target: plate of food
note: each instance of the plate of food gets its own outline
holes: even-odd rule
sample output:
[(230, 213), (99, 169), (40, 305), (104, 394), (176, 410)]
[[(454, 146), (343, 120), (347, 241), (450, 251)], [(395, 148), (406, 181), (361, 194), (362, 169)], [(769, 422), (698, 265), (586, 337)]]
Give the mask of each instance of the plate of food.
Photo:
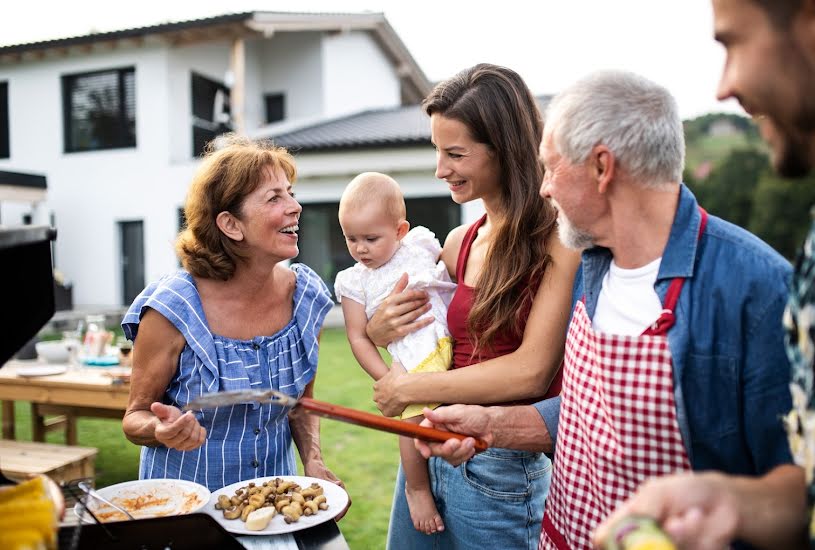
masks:
[[(96, 491), (100, 496), (130, 513), (134, 518), (138, 519), (189, 514), (204, 508), (210, 500), (210, 491), (202, 485), (189, 481), (173, 479), (147, 479), (120, 483), (102, 488)], [(110, 522), (127, 520), (126, 516), (112, 507), (92, 497), (87, 497), (87, 506), (101, 522)], [(94, 521), (78, 502), (74, 508), (77, 517), (86, 522)]]
[(349, 500), (348, 494), (342, 487), (325, 480), (304, 476), (271, 476), (235, 483), (213, 492), (208, 505), (202, 511), (214, 517), (228, 532), (244, 535), (267, 535), (288, 533), (308, 528), (333, 519), (346, 508)]

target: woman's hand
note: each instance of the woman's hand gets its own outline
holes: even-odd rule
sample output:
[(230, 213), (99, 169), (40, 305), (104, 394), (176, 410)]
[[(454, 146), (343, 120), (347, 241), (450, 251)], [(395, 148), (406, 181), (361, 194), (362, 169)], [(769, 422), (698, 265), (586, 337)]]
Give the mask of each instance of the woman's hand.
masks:
[(402, 400), (403, 394), (399, 389), (399, 384), (407, 374), (402, 365), (398, 362), (394, 362), (388, 372), (373, 384), (374, 394), (373, 398), (379, 409), (384, 416), (392, 417), (401, 414), (409, 403)]
[(430, 310), (429, 297), (425, 291), (413, 290), (405, 290), (408, 283), (408, 277), (405, 272), (400, 278), (391, 293), (382, 303), (368, 322), (366, 328), (367, 337), (379, 347), (385, 347), (390, 343), (418, 329), (429, 325), (434, 321), (432, 317), (419, 320), (419, 317)]
[[(329, 481), (345, 489), (344, 483), (330, 470), (326, 466), (322, 459), (313, 459), (304, 464), (304, 474), (309, 477), (312, 477)], [(335, 521), (341, 520), (347, 512), (351, 505), (351, 499), (349, 494), (349, 500), (347, 505), (343, 511), (335, 517)]]
[(188, 451), (196, 449), (204, 444), (206, 437), (206, 429), (201, 426), (194, 414), (190, 411), (183, 413), (176, 407), (163, 404), (159, 402), (153, 402), (150, 407), (151, 412), (158, 418), (159, 422), (155, 429), (155, 439), (166, 447), (182, 451)]

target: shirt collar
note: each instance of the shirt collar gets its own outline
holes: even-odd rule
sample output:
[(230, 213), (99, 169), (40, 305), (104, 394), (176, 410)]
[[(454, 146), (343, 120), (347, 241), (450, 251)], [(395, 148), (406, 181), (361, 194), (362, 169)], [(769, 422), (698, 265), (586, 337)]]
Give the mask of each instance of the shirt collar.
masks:
[(685, 185), (681, 183), (678, 205), (667, 244), (663, 254), (663, 258), (657, 279), (672, 279), (678, 277), (692, 277), (697, 254), (699, 226), (701, 222), (701, 216), (695, 196)]
[[(680, 193), (676, 212), (667, 244), (663, 253), (657, 280), (668, 279), (679, 277), (692, 277), (698, 244), (698, 231), (701, 218), (696, 198), (686, 185), (680, 183)], [(594, 247), (583, 252), (584, 270), (588, 269), (592, 271), (596, 268), (602, 275), (607, 270), (612, 258), (609, 249), (602, 247)]]

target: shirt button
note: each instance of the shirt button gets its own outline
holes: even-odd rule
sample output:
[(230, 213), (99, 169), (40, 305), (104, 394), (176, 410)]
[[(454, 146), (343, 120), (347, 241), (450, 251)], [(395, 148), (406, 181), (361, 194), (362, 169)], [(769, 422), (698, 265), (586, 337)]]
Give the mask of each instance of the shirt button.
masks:
[(254, 343), (252, 347), (253, 347), (254, 350), (258, 350), (260, 348), (259, 344), (255, 343)]
[(251, 462), (251, 466), (255, 468), (256, 468), (260, 465), (259, 464), (257, 460), (252, 460)]
[(261, 433), (261, 429), (259, 428), (255, 428), (254, 430), (254, 434), (257, 435)]

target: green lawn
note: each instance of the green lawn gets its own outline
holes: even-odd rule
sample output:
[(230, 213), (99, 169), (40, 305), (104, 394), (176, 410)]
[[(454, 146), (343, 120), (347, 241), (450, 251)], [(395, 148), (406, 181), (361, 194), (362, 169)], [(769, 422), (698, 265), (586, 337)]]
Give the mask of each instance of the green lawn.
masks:
[[(384, 548), (393, 489), (398, 461), (398, 442), (396, 436), (351, 425), (323, 419), (321, 429), (323, 454), (328, 467), (343, 480), (353, 501), (352, 507), (340, 524), (343, 533), (352, 549)], [(354, 408), (376, 412), (372, 399), (372, 381), (358, 365), (352, 355), (343, 330), (327, 328), (322, 335), (319, 368), (315, 391), (318, 399)], [(96, 465), (98, 487), (137, 478), (139, 449), (124, 438), (118, 421), (109, 420), (81, 419), (78, 424), (79, 445), (99, 448)], [(17, 439), (31, 440), (31, 429), (28, 403), (18, 402), (16, 408)], [(60, 443), (60, 434), (52, 433), (48, 435), (48, 442)]]

